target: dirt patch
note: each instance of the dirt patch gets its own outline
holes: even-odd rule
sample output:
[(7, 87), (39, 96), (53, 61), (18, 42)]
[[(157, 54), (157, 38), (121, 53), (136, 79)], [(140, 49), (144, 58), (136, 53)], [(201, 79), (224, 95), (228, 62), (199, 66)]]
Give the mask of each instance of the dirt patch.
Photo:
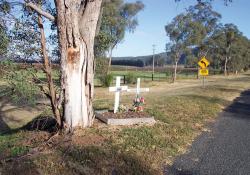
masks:
[(25, 137), (26, 138), (22, 140), (22, 145), (27, 146), (33, 146), (31, 147), (37, 146), (37, 145), (42, 143), (48, 140), (51, 136), (51, 134), (47, 132), (39, 131), (41, 132), (26, 132)]
[(96, 145), (100, 145), (106, 141), (107, 140), (103, 137), (99, 135), (93, 134), (89, 134), (91, 135), (79, 136), (73, 136), (72, 139), (72, 143), (73, 145), (82, 146)]
[(63, 135), (65, 134), (60, 135), (58, 134), (54, 135), (50, 133), (42, 131), (34, 132), (25, 132), (27, 133), (25, 137), (21, 142), (21, 146), (22, 145), (30, 147), (34, 147), (42, 145), (43, 143), (47, 143), (44, 146), (49, 149), (50, 148), (65, 147), (72, 145), (83, 146), (96, 145), (100, 145), (107, 140), (107, 139), (99, 135), (94, 133), (89, 133), (83, 134), (82, 135), (83, 130), (76, 131), (82, 134), (80, 134), (75, 133), (74, 135), (69, 134)]

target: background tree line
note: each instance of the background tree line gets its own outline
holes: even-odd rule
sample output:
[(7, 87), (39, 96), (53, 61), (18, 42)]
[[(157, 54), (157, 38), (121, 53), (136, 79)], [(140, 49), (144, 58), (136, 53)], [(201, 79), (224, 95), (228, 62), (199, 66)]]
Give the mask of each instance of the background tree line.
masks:
[[(230, 72), (236, 73), (248, 69), (250, 65), (249, 47), (250, 43), (249, 39), (242, 34), (234, 24), (223, 24), (220, 22), (221, 16), (218, 12), (214, 11), (210, 2), (204, 1), (199, 1), (196, 5), (190, 7), (184, 12), (178, 15), (168, 24), (165, 27), (166, 32), (170, 39), (170, 42), (166, 44), (166, 50), (171, 54), (172, 62), (176, 70), (179, 63), (180, 58), (184, 55), (186, 59), (186, 66), (191, 67), (197, 67), (197, 62), (203, 55), (210, 61), (213, 68), (223, 70), (226, 76)], [(176, 71), (174, 72), (173, 82), (176, 78)]]

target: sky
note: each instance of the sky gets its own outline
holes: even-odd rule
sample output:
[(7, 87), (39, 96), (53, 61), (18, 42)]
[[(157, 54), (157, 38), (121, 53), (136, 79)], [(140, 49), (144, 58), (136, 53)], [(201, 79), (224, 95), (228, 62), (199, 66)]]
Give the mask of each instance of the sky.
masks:
[[(114, 57), (132, 56), (138, 56), (149, 55), (153, 53), (153, 49), (152, 45), (155, 44), (156, 46), (156, 53), (164, 52), (165, 48), (165, 45), (169, 40), (165, 32), (164, 26), (171, 22), (174, 17), (180, 13), (184, 12), (189, 6), (195, 4), (196, 0), (182, 0), (179, 2), (175, 2), (175, 0), (140, 0), (145, 4), (145, 9), (139, 13), (137, 17), (139, 24), (136, 29), (135, 33), (126, 33), (124, 40), (114, 49), (113, 54)], [(222, 16), (221, 22), (224, 24), (227, 23), (233, 23), (238, 26), (239, 30), (247, 37), (250, 38), (250, 0), (235, 0), (227, 6), (225, 6), (223, 0), (214, 0), (212, 3), (214, 10), (220, 13)], [(135, 0), (126, 0), (126, 2), (135, 2)]]

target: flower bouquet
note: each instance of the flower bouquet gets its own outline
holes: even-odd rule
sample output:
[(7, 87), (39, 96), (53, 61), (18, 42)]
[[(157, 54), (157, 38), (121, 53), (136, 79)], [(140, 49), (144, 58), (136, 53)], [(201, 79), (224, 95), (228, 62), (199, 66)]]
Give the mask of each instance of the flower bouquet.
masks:
[(140, 97), (138, 96), (134, 99), (133, 103), (134, 101), (133, 107), (133, 111), (136, 112), (142, 112), (144, 110), (143, 106), (145, 102), (145, 101), (144, 97)]

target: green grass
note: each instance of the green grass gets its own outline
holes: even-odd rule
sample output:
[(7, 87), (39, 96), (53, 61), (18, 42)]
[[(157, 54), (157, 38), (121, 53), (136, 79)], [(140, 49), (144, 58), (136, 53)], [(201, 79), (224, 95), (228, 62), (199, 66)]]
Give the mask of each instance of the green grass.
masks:
[[(133, 73), (135, 76), (140, 77), (140, 76), (145, 77), (151, 78), (152, 77), (152, 73), (151, 71), (145, 72), (147, 71), (112, 71), (113, 74), (117, 76), (126, 75), (130, 73)], [(155, 71), (154, 76), (159, 77), (166, 77), (166, 73), (162, 73), (156, 72)]]
[[(136, 78), (141, 78), (141, 81), (144, 82), (151, 82), (152, 80), (152, 71), (136, 71), (132, 70), (128, 71), (114, 71), (114, 70), (110, 72), (115, 76), (113, 77), (120, 76), (121, 76), (123, 80), (124, 75), (126, 80), (130, 73), (131, 74)], [(170, 72), (155, 72), (154, 75), (153, 81), (157, 82), (158, 81), (172, 82), (172, 73)], [(190, 79), (196, 79), (197, 75), (194, 73), (187, 73), (181, 72), (177, 74), (177, 80)], [(94, 82), (95, 86), (102, 86), (102, 85), (98, 77), (99, 77), (99, 75), (95, 75)], [(115, 82), (113, 79), (113, 84), (114, 86)], [(130, 84), (132, 83), (128, 83), (126, 84)], [(122, 80), (122, 84), (123, 82)], [(132, 84), (134, 84), (133, 82)]]
[[(122, 77), (132, 73), (133, 74), (137, 77), (142, 79), (142, 81), (151, 81), (152, 79), (152, 71), (112, 71), (112, 73), (116, 76), (122, 76)], [(172, 79), (172, 73), (170, 72), (155, 72), (154, 75), (154, 81), (171, 81)], [(197, 73), (189, 73), (181, 72), (177, 74), (177, 80), (184, 79), (195, 79), (197, 75), (195, 74)]]
[(17, 156), (22, 155), (28, 152), (29, 148), (28, 148), (24, 146), (15, 146), (10, 149), (11, 153), (12, 158), (13, 157)]
[(121, 131), (118, 135), (118, 138), (120, 139), (115, 139), (115, 142), (119, 142), (117, 143), (124, 148), (126, 151), (133, 150), (140, 150), (153, 149), (157, 147), (161, 148), (164, 147), (164, 143), (162, 139), (160, 138), (159, 134), (161, 134), (159, 131), (150, 127), (140, 127), (138, 128), (126, 128)]
[(22, 144), (22, 140), (25, 133), (24, 132), (20, 132), (18, 133), (7, 135), (0, 135), (0, 158), (13, 157), (22, 155), (28, 152), (29, 148), (26, 146)]

